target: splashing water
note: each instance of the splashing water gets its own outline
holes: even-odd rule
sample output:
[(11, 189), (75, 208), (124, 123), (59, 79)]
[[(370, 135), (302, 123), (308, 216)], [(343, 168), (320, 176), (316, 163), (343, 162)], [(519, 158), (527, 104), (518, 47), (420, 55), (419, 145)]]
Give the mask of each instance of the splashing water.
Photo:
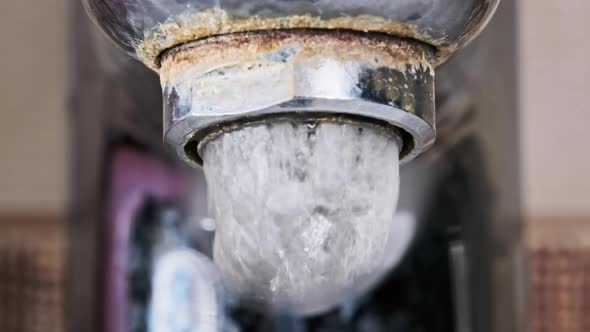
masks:
[(300, 314), (321, 312), (364, 292), (385, 272), (386, 250), (398, 198), (399, 184), (399, 146), (397, 137), (382, 130), (366, 125), (331, 122), (309, 123), (278, 121), (246, 127), (222, 135), (206, 145), (203, 152), (204, 168), (208, 186), (210, 215), (216, 220), (217, 230), (214, 247), (214, 259), (230, 289), (258, 304), (279, 306)]

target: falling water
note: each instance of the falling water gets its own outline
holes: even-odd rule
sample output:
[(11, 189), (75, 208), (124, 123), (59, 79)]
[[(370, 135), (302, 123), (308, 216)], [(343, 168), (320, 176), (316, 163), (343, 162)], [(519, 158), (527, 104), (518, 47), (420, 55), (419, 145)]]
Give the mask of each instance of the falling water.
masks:
[(208, 188), (210, 214), (216, 221), (217, 232), (214, 249), (214, 258), (228, 285), (239, 294), (263, 304), (283, 305), (298, 313), (307, 313), (325, 310), (367, 289), (385, 271), (386, 251), (399, 191), (399, 146), (397, 137), (375, 126), (326, 122), (305, 122), (277, 121), (245, 127), (222, 135), (207, 144), (203, 152), (204, 167)]

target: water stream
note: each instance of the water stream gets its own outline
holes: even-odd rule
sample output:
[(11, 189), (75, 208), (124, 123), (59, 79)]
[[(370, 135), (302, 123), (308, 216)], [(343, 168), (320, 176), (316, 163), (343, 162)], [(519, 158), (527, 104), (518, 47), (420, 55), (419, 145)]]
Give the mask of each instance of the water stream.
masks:
[(305, 123), (279, 120), (247, 127), (224, 134), (207, 144), (203, 153), (204, 169), (208, 185), (209, 209), (217, 229), (214, 248), (214, 258), (228, 285), (239, 294), (261, 303), (286, 306), (297, 313), (317, 312), (342, 302), (348, 297), (364, 292), (384, 271), (386, 251), (399, 193), (399, 149), (397, 137), (367, 125), (347, 124), (333, 122)]

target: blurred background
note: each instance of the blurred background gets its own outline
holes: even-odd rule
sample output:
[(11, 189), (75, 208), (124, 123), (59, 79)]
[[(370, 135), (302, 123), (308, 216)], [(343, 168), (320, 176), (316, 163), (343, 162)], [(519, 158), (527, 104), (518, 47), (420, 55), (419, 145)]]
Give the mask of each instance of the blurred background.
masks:
[[(70, 189), (71, 121), (67, 112), (67, 69), (70, 55), (67, 51), (68, 4), (66, 0), (20, 1), (0, 1), (0, 41), (2, 45), (0, 70), (0, 331), (63, 331), (65, 318), (62, 314), (64, 273), (67, 262), (64, 253), (68, 246), (64, 234)], [(531, 298), (538, 303), (529, 307), (529, 313), (535, 317), (537, 307), (556, 305), (563, 309), (562, 315), (554, 318), (566, 321), (558, 331), (588, 331), (589, 325), (575, 325), (583, 320), (584, 311), (590, 312), (590, 224), (590, 115), (585, 98), (590, 91), (590, 42), (587, 15), (590, 11), (590, 2), (583, 0), (518, 0), (517, 5), (518, 54), (517, 73), (518, 77), (520, 156), (522, 187), (521, 193), (528, 235)], [(560, 255), (581, 255), (575, 261), (569, 260), (558, 271), (569, 271), (565, 276), (539, 280), (534, 279), (535, 251), (562, 246), (569, 249)], [(565, 286), (565, 295), (553, 298), (542, 298), (535, 288)]]

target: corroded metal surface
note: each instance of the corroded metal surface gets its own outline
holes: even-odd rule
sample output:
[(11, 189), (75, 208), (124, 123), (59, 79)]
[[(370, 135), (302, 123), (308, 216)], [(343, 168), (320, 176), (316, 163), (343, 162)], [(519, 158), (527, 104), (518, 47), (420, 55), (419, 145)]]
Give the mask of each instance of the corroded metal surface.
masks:
[(327, 19), (311, 16), (291, 16), (276, 18), (251, 17), (247, 18), (233, 18), (226, 12), (220, 9), (212, 9), (207, 11), (184, 14), (172, 21), (161, 24), (147, 34), (145, 38), (135, 45), (139, 59), (153, 69), (157, 70), (160, 66), (159, 57), (164, 51), (184, 43), (209, 37), (249, 31), (266, 31), (308, 29), (339, 30), (350, 30), (360, 32), (379, 32), (398, 37), (412, 38), (426, 42), (444, 49), (444, 58), (455, 45), (446, 45), (446, 39), (435, 39), (427, 33), (419, 31), (415, 26), (407, 25), (380, 17), (363, 15), (354, 17), (342, 17)]
[[(163, 68), (160, 72), (160, 76), (163, 82), (170, 80), (172, 75), (176, 76), (186, 71), (185, 65), (194, 66), (194, 60), (199, 59), (198, 68), (221, 64), (226, 61), (244, 61), (255, 60), (266, 57), (270, 60), (288, 60), (295, 55), (302, 57), (323, 56), (330, 56), (343, 61), (359, 60), (400, 70), (405, 70), (408, 65), (413, 70), (432, 71), (433, 52), (428, 46), (399, 38), (375, 35), (367, 35), (348, 32), (295, 31), (291, 32), (277, 32), (239, 34), (209, 39), (187, 45), (183, 47), (174, 49), (164, 55)], [(192, 74), (183, 74), (188, 76)]]
[(130, 53), (134, 54), (151, 67), (157, 68), (157, 59), (165, 50), (187, 42), (216, 35), (248, 31), (298, 29), (304, 28), (352, 30), (366, 32), (379, 32), (401, 37), (407, 37), (432, 44), (437, 47), (437, 63), (441, 63), (455, 50), (470, 41), (486, 25), (500, 0), (422, 0), (418, 1), (396, 0), (378, 0), (365, 2), (352, 0), (260, 0), (253, 1), (223, 0), (191, 0), (187, 1), (139, 0), (132, 3), (101, 0), (86, 0), (87, 7), (108, 35), (115, 40)]
[(307, 117), (324, 118), (346, 115), (380, 121), (398, 128), (404, 133), (403, 161), (407, 162), (428, 148), (434, 142), (434, 73), (432, 68), (433, 50), (430, 46), (403, 39), (380, 35), (372, 36), (348, 32), (293, 31), (289, 32), (268, 32), (237, 34), (207, 39), (174, 49), (164, 56), (160, 73), (165, 102), (165, 138), (177, 151), (178, 155), (186, 159), (184, 147), (188, 140), (199, 140), (213, 129), (240, 121), (241, 125), (264, 117), (305, 112)]

